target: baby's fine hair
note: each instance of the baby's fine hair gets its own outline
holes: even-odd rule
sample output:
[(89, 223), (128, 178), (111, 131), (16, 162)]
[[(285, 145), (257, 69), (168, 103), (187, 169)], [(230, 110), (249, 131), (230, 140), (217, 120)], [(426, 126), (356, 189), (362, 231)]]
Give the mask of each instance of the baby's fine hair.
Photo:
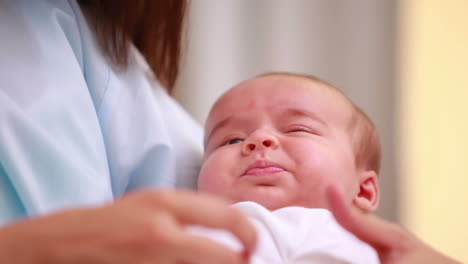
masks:
[(351, 106), (352, 116), (348, 126), (348, 129), (353, 141), (353, 146), (355, 157), (356, 166), (361, 169), (373, 170), (378, 176), (381, 168), (381, 147), (378, 134), (374, 124), (365, 112), (348, 98), (344, 92), (329, 83), (311, 75), (300, 74), (288, 72), (268, 72), (255, 77), (277, 76), (281, 76), (281, 75), (305, 79), (313, 82), (322, 84), (327, 87), (332, 89), (342, 96), (345, 101)]

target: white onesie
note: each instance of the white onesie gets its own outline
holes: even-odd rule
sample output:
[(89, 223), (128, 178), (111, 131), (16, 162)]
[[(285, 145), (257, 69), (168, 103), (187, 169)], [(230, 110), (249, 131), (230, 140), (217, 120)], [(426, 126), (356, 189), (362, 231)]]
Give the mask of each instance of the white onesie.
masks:
[[(299, 264), (330, 263), (358, 263), (367, 264), (380, 263), (374, 249), (354, 236), (337, 223), (330, 211), (323, 209), (296, 207), (286, 207), (271, 212), (264, 207), (254, 202), (240, 202), (233, 206), (243, 211), (251, 220), (257, 229), (258, 237), (258, 242), (256, 250), (251, 259), (250, 264), (282, 264), (289, 263)], [(207, 236), (225, 244), (233, 249), (241, 250), (243, 245), (229, 232), (201, 227), (190, 228), (195, 234)]]

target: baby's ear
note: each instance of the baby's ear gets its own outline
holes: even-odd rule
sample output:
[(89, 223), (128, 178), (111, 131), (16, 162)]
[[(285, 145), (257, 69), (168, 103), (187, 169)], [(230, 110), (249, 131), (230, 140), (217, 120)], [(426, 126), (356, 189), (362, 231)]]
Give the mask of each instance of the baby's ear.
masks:
[(358, 208), (364, 212), (369, 213), (374, 211), (377, 209), (379, 202), (379, 191), (377, 174), (372, 169), (367, 171), (361, 171), (358, 176), (359, 178), (359, 190), (353, 200), (354, 205)]

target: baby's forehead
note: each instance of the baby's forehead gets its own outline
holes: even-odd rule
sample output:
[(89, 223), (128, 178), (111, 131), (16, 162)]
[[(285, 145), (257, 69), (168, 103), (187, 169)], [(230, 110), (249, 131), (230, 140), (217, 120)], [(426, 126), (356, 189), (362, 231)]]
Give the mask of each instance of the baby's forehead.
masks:
[[(307, 92), (307, 90), (301, 90), (296, 88), (303, 86), (315, 86), (318, 85), (306, 79), (298, 78), (289, 76), (275, 75), (270, 75), (266, 76), (262, 76), (247, 80), (240, 83), (231, 88), (221, 95), (215, 103), (213, 109), (220, 104), (223, 105), (235, 99), (244, 98), (254, 98), (260, 95), (268, 95), (274, 93), (291, 93), (298, 94), (303, 92)], [(295, 87), (296, 89), (290, 89)]]
[[(223, 119), (225, 115), (235, 115), (239, 111), (243, 111), (250, 108), (254, 104), (268, 104), (270, 109), (280, 108), (285, 104), (293, 105), (299, 109), (303, 107), (309, 108), (315, 104), (320, 104), (324, 105), (331, 101), (333, 112), (344, 112), (344, 115), (348, 115), (352, 109), (350, 102), (341, 92), (334, 87), (323, 82), (305, 77), (277, 74), (279, 75), (268, 75), (259, 77), (245, 81), (235, 86), (222, 95), (215, 103), (210, 112), (206, 124), (207, 129), (211, 126), (213, 122), (219, 122), (219, 119)], [(263, 98), (270, 98), (264, 101)], [(337, 111), (342, 108), (344, 111)]]
[(318, 79), (313, 79), (313, 77), (291, 75), (285, 74), (272, 74), (270, 75), (266, 75), (247, 80), (236, 85), (220, 96), (213, 106), (211, 112), (219, 111), (220, 106), (224, 106), (242, 101), (272, 94), (282, 95), (287, 94), (290, 99), (292, 94), (295, 98), (303, 97), (308, 98), (312, 101), (327, 100), (325, 99), (332, 100), (338, 106), (340, 102), (344, 102), (348, 106), (352, 105), (351, 101), (339, 90), (335, 87), (325, 82)]

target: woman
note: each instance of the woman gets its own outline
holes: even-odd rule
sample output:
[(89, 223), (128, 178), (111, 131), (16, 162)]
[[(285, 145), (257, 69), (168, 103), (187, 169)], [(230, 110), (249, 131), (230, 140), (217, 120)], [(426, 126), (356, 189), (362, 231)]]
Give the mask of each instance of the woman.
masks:
[[(201, 154), (201, 130), (168, 95), (177, 76), (178, 62), (186, 3), (180, 0), (163, 1), (125, 0), (66, 1), (60, 0), (0, 0), (0, 33), (2, 37), (0, 53), (0, 226), (0, 263), (244, 263), (254, 248), (255, 234), (252, 227), (241, 214), (227, 206), (227, 202), (205, 195), (179, 191), (154, 191), (158, 187), (190, 187), (194, 185), (198, 161)], [(209, 240), (187, 234), (184, 229), (185, 224), (197, 224), (226, 229), (238, 237), (246, 250), (240, 253), (233, 252)]]
[[(0, 56), (0, 75), (2, 82), (0, 93), (0, 222), (0, 263), (154, 263), (242, 263), (244, 255), (230, 251), (210, 241), (186, 234), (183, 229), (184, 224), (202, 224), (231, 230), (243, 241), (247, 249), (252, 249), (255, 235), (249, 223), (237, 212), (227, 207), (225, 202), (187, 192), (134, 192), (138, 189), (153, 187), (189, 187), (193, 185), (201, 152), (201, 129), (168, 95), (176, 79), (186, 3), (182, 1), (46, 1), (13, 0), (0, 2), (0, 33), (2, 37)], [(116, 201), (117, 198), (128, 192), (134, 193)]]

